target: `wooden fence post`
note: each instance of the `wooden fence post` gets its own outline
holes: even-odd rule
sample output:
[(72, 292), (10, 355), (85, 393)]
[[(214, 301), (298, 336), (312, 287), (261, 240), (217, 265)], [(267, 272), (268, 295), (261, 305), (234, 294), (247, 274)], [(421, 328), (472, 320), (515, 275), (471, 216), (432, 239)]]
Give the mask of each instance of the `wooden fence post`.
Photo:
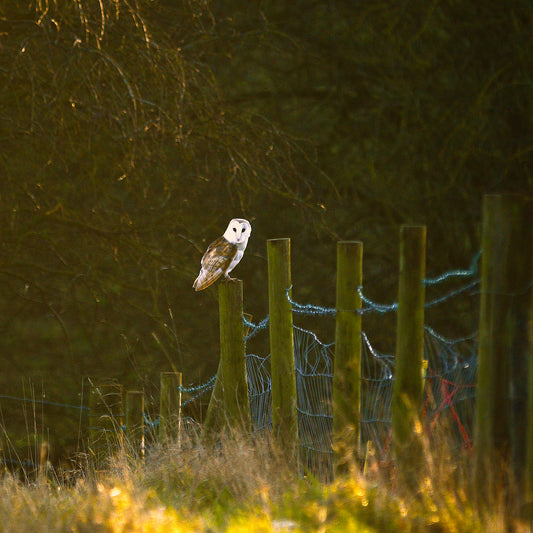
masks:
[(131, 451), (138, 456), (142, 456), (143, 452), (144, 434), (144, 427), (145, 427), (143, 415), (144, 411), (144, 393), (141, 391), (126, 391), (125, 414), (126, 436), (129, 445), (129, 451)]
[(333, 391), (333, 446), (337, 472), (344, 471), (347, 467), (356, 465), (361, 458), (360, 447), (360, 427), (361, 353), (361, 298), (357, 290), (362, 284), (362, 261), (363, 243), (354, 241), (337, 242), (336, 322)]
[(122, 386), (114, 381), (90, 382), (89, 409), (89, 452), (95, 461), (97, 468), (101, 467), (105, 459), (121, 448), (123, 439), (123, 417)]
[(523, 424), (527, 417), (527, 384), (528, 352), (527, 329), (529, 308), (531, 304), (532, 262), (532, 203), (520, 195), (485, 195), (483, 203), (483, 221), (478, 365), (478, 378), (474, 440), (474, 456), (475, 478), (482, 493), (497, 483), (504, 472), (496, 467), (514, 466), (513, 472), (521, 491), (526, 461), (526, 433), (523, 429)]
[(180, 389), (182, 382), (182, 374), (179, 372), (160, 372), (160, 396), (159, 439), (161, 443), (167, 443), (172, 440), (179, 440), (181, 427), (181, 399), (182, 395)]
[[(529, 315), (527, 324), (528, 338), (528, 380), (527, 433), (526, 446), (527, 450), (526, 461), (526, 501), (528, 505), (528, 518), (533, 521), (533, 290), (530, 289)], [(530, 200), (528, 213), (526, 217), (526, 222), (529, 226), (529, 236), (530, 242), (533, 242), (533, 206)], [(533, 265), (531, 276), (533, 281)]]
[(400, 230), (400, 255), (395, 370), (391, 410), (393, 447), (399, 478), (402, 482), (416, 486), (421, 454), (421, 422), (423, 395), (423, 364), (425, 287), (423, 281), (425, 276), (426, 226), (411, 226), (403, 225)]
[(40, 449), (38, 469), (38, 480), (40, 483), (44, 483), (47, 481), (50, 463), (49, 459), (50, 447), (48, 441), (43, 439), (41, 442)]
[(205, 430), (210, 433), (217, 432), (225, 427), (238, 428), (248, 433), (251, 429), (251, 418), (246, 371), (243, 314), (243, 285), (241, 280), (230, 280), (219, 284), (220, 350), (220, 359), (215, 387), (213, 391), (204, 426)]
[(287, 290), (291, 295), (290, 244), (290, 238), (267, 240), (269, 303), (269, 328), (271, 359), (272, 398), (272, 412), (273, 434), (278, 444), (291, 462), (295, 462), (297, 458), (298, 444), (298, 425), (293, 330), (292, 307), (287, 297)]

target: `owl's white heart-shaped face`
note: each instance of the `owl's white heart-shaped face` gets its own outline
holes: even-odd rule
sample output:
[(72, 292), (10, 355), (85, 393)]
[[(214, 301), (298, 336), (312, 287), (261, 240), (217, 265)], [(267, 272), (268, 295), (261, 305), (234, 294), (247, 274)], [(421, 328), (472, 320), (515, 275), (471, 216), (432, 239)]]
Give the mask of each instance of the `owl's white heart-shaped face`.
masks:
[(235, 244), (242, 244), (247, 243), (249, 237), (251, 233), (251, 225), (247, 220), (243, 219), (232, 219), (229, 223), (228, 227), (224, 233), (224, 238), (229, 242)]

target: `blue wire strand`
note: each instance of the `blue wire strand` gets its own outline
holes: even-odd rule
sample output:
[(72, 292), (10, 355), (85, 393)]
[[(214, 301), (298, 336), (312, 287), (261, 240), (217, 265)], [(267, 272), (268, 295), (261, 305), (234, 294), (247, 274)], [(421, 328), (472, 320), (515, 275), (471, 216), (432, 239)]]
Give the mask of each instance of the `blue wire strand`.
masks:
[(450, 271), (443, 274), (439, 276), (432, 278), (428, 278), (424, 279), (424, 284), (427, 286), (438, 284), (450, 278), (455, 277), (472, 277), (478, 274), (478, 264), (483, 250), (479, 250), (473, 258), (470, 265), (468, 269), (464, 270), (459, 269)]
[(310, 304), (300, 304), (292, 300), (289, 293), (292, 288), (292, 284), (288, 289), (285, 289), (288, 301), (290, 302), (293, 308), (293, 312), (309, 315), (319, 315), (317, 316), (336, 315), (336, 308), (328, 308), (316, 305)]
[(26, 398), (22, 398), (6, 395), (0, 395), (0, 399), (6, 399), (16, 401), (34, 403), (53, 406), (66, 408), (73, 409), (84, 410), (89, 411), (89, 408), (85, 406), (79, 406), (75, 405), (65, 404), (43, 400), (32, 399)]
[(357, 292), (361, 299), (368, 307), (361, 310), (362, 314), (369, 311), (375, 311), (382, 314), (398, 310), (398, 303), (396, 302), (389, 304), (379, 304), (374, 302), (364, 295), (362, 291), (363, 286), (357, 287)]

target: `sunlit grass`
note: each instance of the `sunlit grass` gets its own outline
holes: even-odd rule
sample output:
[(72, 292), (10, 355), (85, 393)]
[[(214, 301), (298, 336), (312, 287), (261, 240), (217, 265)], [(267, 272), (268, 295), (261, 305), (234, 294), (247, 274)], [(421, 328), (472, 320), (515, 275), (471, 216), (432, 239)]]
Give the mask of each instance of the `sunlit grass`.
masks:
[(0, 492), (0, 530), (8, 532), (45, 531), (114, 532), (124, 531), (139, 532), (196, 531), (203, 530), (203, 524), (183, 510), (178, 510), (169, 506), (162, 505), (153, 491), (138, 488), (123, 482), (102, 482), (93, 487), (81, 483), (75, 488), (54, 487), (44, 484), (32, 487), (22, 485), (6, 477), (2, 482)]
[[(355, 470), (329, 484), (321, 483), (310, 475), (304, 476), (290, 468), (281, 452), (275, 450), (267, 440), (234, 435), (224, 438), (214, 446), (195, 440), (182, 439), (180, 448), (175, 443), (151, 449), (142, 461), (125, 448), (112, 458), (104, 470), (96, 471), (88, 467), (79, 470), (76, 480), (70, 484), (57, 482), (58, 478), (22, 483), (7, 473), (0, 482), (0, 531), (13, 532), (45, 531), (106, 532), (208, 532), (226, 531), (233, 532), (309, 531), (326, 532), (407, 532), (411, 531), (468, 532), (497, 532), (505, 530), (504, 509), (501, 498), (477, 504), (467, 475), (469, 456), (458, 454), (453, 459), (442, 453), (431, 454), (428, 450), (418, 488), (406, 490), (399, 488), (390, 469), (374, 469), (365, 478)], [(515, 521), (516, 531), (528, 531), (526, 525)]]

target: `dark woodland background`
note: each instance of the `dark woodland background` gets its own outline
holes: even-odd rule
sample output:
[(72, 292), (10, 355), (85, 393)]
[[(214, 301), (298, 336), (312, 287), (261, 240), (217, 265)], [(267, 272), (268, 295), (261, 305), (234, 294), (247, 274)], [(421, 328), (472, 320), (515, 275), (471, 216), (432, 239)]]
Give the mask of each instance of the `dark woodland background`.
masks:
[[(183, 370), (185, 384), (202, 382), (214, 374), (218, 361), (218, 311), (216, 287), (199, 294), (191, 289), (204, 248), (222, 233), (231, 217), (249, 218), (254, 229), (244, 258), (234, 274), (244, 280), (245, 308), (258, 321), (268, 314), (266, 238), (292, 237), (293, 297), (299, 302), (334, 306), (336, 240), (355, 239), (365, 242), (365, 293), (380, 303), (396, 299), (399, 224), (420, 222), (428, 226), (428, 275), (467, 266), (479, 248), (482, 194), (494, 192), (532, 193), (533, 187), (533, 6), (529, 0), (459, 1), (309, 0), (250, 2), (115, 0), (2, 0), (0, 7), (0, 394), (79, 404), (84, 376), (115, 378), (127, 388), (147, 391), (150, 410), (157, 406), (159, 371)], [(5, 442), (28, 442), (28, 431), (48, 434), (58, 454), (70, 454), (76, 446), (78, 421), (60, 409), (38, 407), (38, 423), (23, 421), (18, 403), (1, 402)], [(451, 337), (473, 332), (478, 322), (474, 303), (465, 302), (432, 315), (432, 324)], [(395, 318), (370, 319), (363, 326), (380, 349), (392, 350)], [(313, 328), (331, 340), (332, 324), (313, 322)], [(268, 349), (265, 338), (254, 349)]]

